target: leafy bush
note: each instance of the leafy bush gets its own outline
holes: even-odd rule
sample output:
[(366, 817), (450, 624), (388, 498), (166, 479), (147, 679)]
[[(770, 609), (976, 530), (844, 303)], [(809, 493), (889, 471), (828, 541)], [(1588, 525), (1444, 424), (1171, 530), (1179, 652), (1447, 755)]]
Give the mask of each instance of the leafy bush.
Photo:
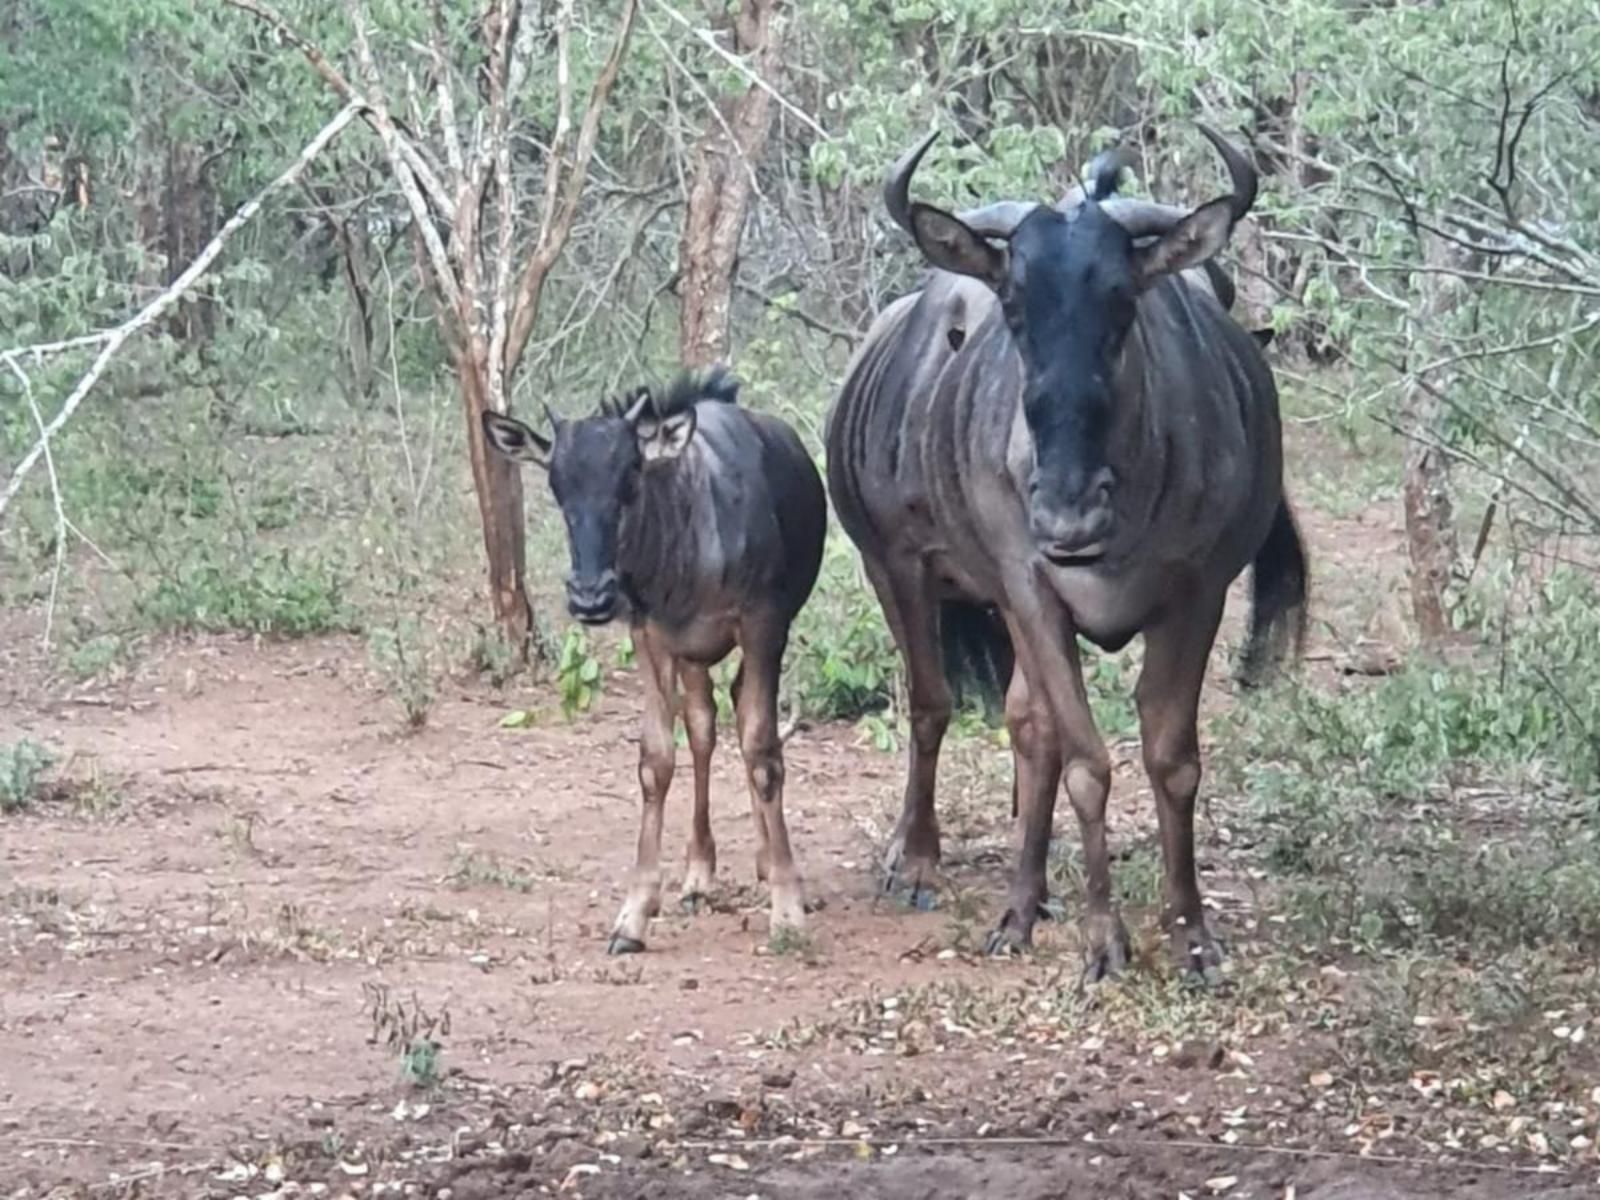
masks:
[(0, 813), (19, 812), (29, 807), (38, 797), (39, 786), (43, 775), (56, 760), (49, 750), (28, 739), (23, 739), (13, 744), (0, 747)]
[(789, 686), (800, 707), (809, 715), (824, 719), (852, 719), (890, 707), (898, 696), (901, 661), (875, 593), (865, 579), (854, 546), (840, 530), (831, 530), (816, 588), (793, 626), (787, 672), (793, 673)]
[(247, 631), (256, 633), (301, 636), (352, 629), (355, 621), (344, 600), (344, 579), (330, 562), (304, 550), (284, 548), (275, 553), (237, 557), (214, 544), (198, 543), (169, 573), (157, 577), (150, 592), (135, 601), (139, 613), (159, 630)]
[(1249, 831), (1272, 871), (1289, 877), (1295, 915), (1314, 932), (1367, 947), (1444, 943), (1473, 954), (1551, 943), (1600, 949), (1600, 815), (1591, 796), (1596, 771), (1594, 729), (1600, 728), (1600, 610), (1588, 585), (1556, 577), (1540, 590), (1535, 611), (1503, 621), (1501, 649), (1495, 660), (1415, 665), (1377, 681), (1330, 692), (1288, 684), (1259, 704), (1242, 705), (1225, 720), (1217, 754), (1219, 788), (1244, 791)]

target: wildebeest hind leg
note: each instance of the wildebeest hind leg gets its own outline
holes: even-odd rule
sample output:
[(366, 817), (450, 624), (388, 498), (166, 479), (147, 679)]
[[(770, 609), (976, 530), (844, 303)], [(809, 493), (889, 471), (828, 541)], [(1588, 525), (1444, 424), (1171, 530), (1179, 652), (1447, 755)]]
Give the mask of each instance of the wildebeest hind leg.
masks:
[[(771, 854), (766, 822), (758, 795), (753, 789), (750, 795), (753, 833), (756, 840), (756, 853), (755, 870), (757, 882), (768, 883), (771, 873)], [(746, 656), (741, 653), (741, 662), (730, 687), (730, 697), (736, 716), (740, 711), (740, 700), (746, 676)]]
[(1162, 845), (1165, 876), (1163, 923), (1170, 933), (1173, 956), (1181, 973), (1208, 982), (1215, 982), (1222, 955), (1207, 925), (1197, 876), (1194, 845), (1194, 808), (1201, 772), (1197, 732), (1198, 703), (1208, 660), (1223, 609), (1222, 597), (1187, 605), (1147, 633), (1144, 662), (1136, 689), (1145, 767), (1156, 802)]
[(642, 796), (642, 811), (636, 859), (626, 899), (616, 919), (608, 945), (609, 954), (635, 953), (644, 950), (644, 934), (650, 918), (659, 913), (661, 888), (660, 849), (664, 804), (674, 769), (675, 672), (673, 660), (647, 624), (635, 630), (635, 641), (639, 651), (639, 671), (645, 687), (638, 770)]
[(935, 807), (935, 784), (940, 747), (951, 717), (952, 703), (939, 646), (937, 609), (920, 566), (901, 564), (890, 570), (864, 560), (907, 671), (911, 726), (908, 773), (902, 811), (884, 859), (884, 891), (903, 885), (914, 908), (933, 908), (936, 873), (940, 857), (940, 835)]
[(740, 637), (743, 653), (740, 685), (735, 703), (740, 742), (757, 823), (764, 827), (770, 856), (771, 929), (775, 933), (784, 928), (796, 930), (804, 927), (805, 900), (801, 875), (792, 851), (783, 810), (785, 772), (782, 745), (778, 735), (777, 697), (781, 664), (787, 637), (786, 621), (775, 616), (766, 618), (744, 618)]
[(710, 765), (716, 742), (716, 709), (710, 672), (705, 666), (679, 661), (678, 668), (684, 691), (684, 715), (694, 772), (694, 806), (681, 899), (682, 906), (692, 914), (710, 900), (714, 885), (716, 850), (710, 823)]

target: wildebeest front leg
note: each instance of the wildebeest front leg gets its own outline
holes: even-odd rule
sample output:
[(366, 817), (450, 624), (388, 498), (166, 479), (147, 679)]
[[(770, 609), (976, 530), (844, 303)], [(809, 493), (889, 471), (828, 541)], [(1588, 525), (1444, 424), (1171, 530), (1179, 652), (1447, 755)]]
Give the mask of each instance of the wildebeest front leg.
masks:
[(679, 674), (683, 685), (685, 724), (694, 767), (694, 799), (693, 820), (682, 889), (682, 906), (694, 913), (708, 900), (713, 890), (716, 861), (716, 850), (710, 823), (710, 765), (716, 742), (716, 708), (710, 672), (705, 666), (679, 661)]
[(758, 830), (764, 830), (769, 860), (769, 879), (772, 931), (804, 928), (804, 892), (801, 876), (793, 855), (783, 811), (785, 768), (778, 730), (777, 702), (779, 677), (787, 630), (778, 619), (745, 619), (742, 640), (743, 658), (735, 703), (740, 742)]
[[(1085, 931), (1088, 980), (1098, 981), (1124, 968), (1129, 958), (1127, 931), (1113, 903), (1105, 814), (1110, 782), (1110, 757), (1096, 728), (1085, 690), (1075, 630), (1053, 594), (1045, 593), (1042, 583), (1031, 579), (1015, 581), (1008, 588), (1005, 618), (1017, 655), (1017, 669), (1043, 693), (1056, 724), (1067, 792), (1078, 817), (1086, 875)], [(1035, 787), (1035, 796), (1018, 789), (1024, 834), (1009, 908), (990, 940), (990, 952), (1002, 952), (1029, 944), (1037, 907), (1024, 902), (1036, 895), (1041, 903), (1045, 893), (1044, 873), (1053, 821), (1054, 791)]]
[(1144, 662), (1136, 689), (1145, 767), (1156, 800), (1165, 872), (1163, 923), (1170, 933), (1173, 956), (1181, 973), (1214, 983), (1222, 955), (1207, 925), (1196, 870), (1194, 843), (1194, 808), (1201, 772), (1197, 731), (1198, 705), (1209, 655), (1224, 608), (1221, 599), (1184, 606), (1161, 624), (1146, 632)]
[(937, 608), (928, 593), (922, 567), (900, 564), (889, 570), (868, 563), (868, 572), (906, 666), (911, 724), (908, 773), (902, 811), (885, 857), (885, 891), (904, 885), (915, 908), (933, 908), (935, 876), (940, 856), (940, 835), (935, 806), (935, 784), (940, 748), (951, 718), (952, 702), (940, 652)]
[[(1061, 746), (1057, 724), (1042, 691), (1030, 688), (1021, 666), (1014, 668), (1005, 699), (1005, 713), (1014, 758), (1013, 815), (1018, 838), (1019, 865), (1012, 883), (1007, 909), (991, 936), (991, 953), (1012, 950), (1011, 933), (1031, 927), (1031, 920), (1021, 921), (1018, 914), (1040, 914), (1048, 897), (1046, 874), (1048, 849), (1053, 823), (1054, 800), (1062, 773)], [(1042, 833), (1036, 826), (1042, 821)]]
[(642, 793), (642, 811), (636, 858), (628, 893), (614, 925), (608, 945), (609, 954), (637, 953), (644, 949), (644, 934), (650, 918), (659, 913), (661, 886), (660, 851), (664, 804), (674, 770), (675, 664), (647, 623), (635, 630), (635, 642), (639, 652), (639, 672), (645, 685), (638, 774)]

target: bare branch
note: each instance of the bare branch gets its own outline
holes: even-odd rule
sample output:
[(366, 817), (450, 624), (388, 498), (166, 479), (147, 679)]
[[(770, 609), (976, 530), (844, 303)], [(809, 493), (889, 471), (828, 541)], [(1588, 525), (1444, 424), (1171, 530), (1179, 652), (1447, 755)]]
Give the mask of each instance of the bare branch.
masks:
[(115, 331), (102, 331), (92, 334), (84, 335), (59, 341), (12, 348), (0, 352), (0, 360), (9, 364), (20, 359), (31, 357), (36, 363), (46, 356), (63, 353), (70, 350), (103, 344)]
[(42, 644), (46, 652), (50, 648), (54, 614), (65, 558), (67, 522), (58, 478), (43, 418), (34, 396), (31, 381), (14, 359), (7, 359), (7, 365), (19, 380), (27, 404), (39, 434), (50, 485), (56, 523), (54, 564), (48, 598)]
[(1442, 369), (1462, 363), (1515, 355), (1531, 350), (1551, 347), (1600, 327), (1600, 311), (1577, 326), (1566, 328), (1547, 336), (1504, 345), (1478, 349), (1442, 358), (1418, 368), (1414, 374), (1427, 375)]
[(750, 84), (766, 92), (783, 108), (826, 141), (834, 140), (832, 135), (809, 114), (782, 95), (774, 86), (740, 58), (722, 47), (709, 31), (695, 27), (690, 21), (664, 0), (654, 0), (656, 6), (677, 23), (706, 45), (715, 53), (747, 79)]
[[(269, 25), (286, 41), (300, 50), (310, 64), (341, 99), (358, 107), (362, 115), (379, 134), (391, 156), (398, 156), (414, 174), (444, 219), (453, 219), (454, 201), (410, 134), (396, 126), (380, 96), (368, 96), (360, 93), (317, 46), (292, 26), (275, 8), (261, 0), (222, 0), (226, 4), (249, 13)], [(364, 22), (357, 20), (358, 48), (365, 42)], [(352, 4), (352, 19), (359, 17)]]
[[(414, 224), (432, 263), (434, 279), (450, 309), (458, 309), (461, 290), (450, 264), (448, 251), (430, 212), (423, 191), (425, 179), (413, 166), (413, 160), (422, 161), (413, 146), (407, 155), (410, 143), (394, 125), (377, 84), (377, 68), (371, 52), (364, 13), (358, 0), (348, 0), (347, 8), (353, 27), (358, 60), (368, 80), (370, 95), (366, 102), (373, 115), (373, 124), (384, 146), (396, 182), (412, 213)], [(447, 198), (440, 211), (449, 217), (457, 208), (455, 200)], [(435, 178), (432, 185), (442, 193), (442, 186)]]
[[(552, 190), (547, 187), (547, 203), (538, 242), (521, 275), (511, 312), (508, 334), (502, 361), (505, 378), (510, 379), (531, 335), (543, 282), (570, 234), (598, 136), (601, 117), (619, 73), (637, 15), (639, 0), (625, 0), (624, 10), (608, 57), (596, 78), (584, 113), (572, 161), (566, 169), (565, 187), (557, 208), (552, 212), (548, 204)], [(546, 167), (551, 174), (559, 171), (559, 161), (553, 154)], [(572, 0), (564, 0), (563, 11), (570, 14)], [(559, 130), (554, 145), (559, 146), (562, 140)]]
[(431, 31), (428, 51), (435, 76), (435, 88), (439, 105), (439, 123), (443, 132), (446, 156), (452, 175), (452, 182), (458, 193), (466, 174), (464, 157), (457, 126), (451, 75), (445, 51), (445, 31), (441, 0), (430, 0)]
[(93, 364), (70, 393), (52, 420), (43, 428), (40, 439), (14, 469), (0, 499), (0, 516), (4, 513), (39, 459), (49, 453), (49, 442), (74, 414), (124, 343), (136, 333), (153, 323), (205, 275), (227, 244), (228, 240), (254, 217), (270, 194), (294, 183), (316, 157), (360, 114), (360, 105), (348, 104), (304, 147), (293, 163), (236, 211), (186, 269), (148, 305), (104, 337), (104, 343)]

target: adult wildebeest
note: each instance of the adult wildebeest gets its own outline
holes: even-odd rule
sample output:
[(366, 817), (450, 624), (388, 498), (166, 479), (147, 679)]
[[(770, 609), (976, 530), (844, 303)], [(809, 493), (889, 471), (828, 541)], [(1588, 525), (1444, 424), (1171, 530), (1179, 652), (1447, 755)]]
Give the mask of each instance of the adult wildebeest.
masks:
[(1088, 977), (1098, 980), (1127, 962), (1127, 933), (1113, 904), (1105, 822), (1110, 762), (1086, 700), (1076, 634), (1114, 652), (1142, 632), (1146, 653), (1136, 692), (1145, 763), (1157, 804), (1165, 870), (1165, 918), (1180, 967), (1209, 976), (1221, 958), (1204, 916), (1193, 854), (1193, 812), (1200, 771), (1196, 724), (1201, 684), (1232, 579), (1253, 563), (1252, 618), (1240, 675), (1253, 679), (1303, 627), (1307, 563), (1281, 483), (1281, 435), (1276, 390), (1260, 344), (1217, 303), (1217, 274), (1202, 272), (1254, 198), (1257, 175), (1239, 151), (1202, 126), (1227, 163), (1234, 191), (1191, 212), (1112, 197), (1114, 169), (1057, 208), (1006, 202), (957, 217), (909, 199), (909, 181), (933, 134), (895, 163), (884, 183), (885, 204), (934, 268), (920, 291), (894, 301), (873, 323), (830, 413), (826, 437), (829, 490), (840, 521), (859, 549), (907, 667), (912, 733), (904, 806), (886, 868), (922, 896), (940, 856), (933, 779), (952, 707), (948, 676), (1003, 688), (1023, 842), (1005, 910), (988, 941), (991, 953), (1026, 946), (1046, 891), (1046, 864), (1057, 788), (1062, 776), (1080, 822), (1086, 868)]
[(826, 498), (819, 472), (793, 430), (779, 419), (737, 406), (737, 381), (722, 368), (681, 375), (659, 398), (647, 388), (582, 420), (551, 420), (554, 435), (547, 440), (516, 419), (486, 411), (482, 420), (490, 444), (514, 459), (544, 465), (567, 527), (571, 566), (566, 586), (570, 613), (582, 622), (601, 625), (627, 609), (646, 691), (638, 769), (644, 805), (634, 875), (607, 947), (611, 954), (642, 951), (647, 923), (660, 909), (660, 844), (665, 797), (674, 771), (675, 679), (683, 680), (687, 734), (694, 766), (695, 801), (682, 898), (691, 912), (712, 889), (716, 852), (709, 821), (710, 761), (716, 738), (716, 709), (709, 670), (739, 646), (742, 659), (731, 689), (758, 845), (756, 875), (769, 883), (773, 930), (803, 926), (804, 897), (783, 814), (784, 765), (777, 720), (778, 677), (791, 623), (810, 595), (820, 567), (826, 526)]

